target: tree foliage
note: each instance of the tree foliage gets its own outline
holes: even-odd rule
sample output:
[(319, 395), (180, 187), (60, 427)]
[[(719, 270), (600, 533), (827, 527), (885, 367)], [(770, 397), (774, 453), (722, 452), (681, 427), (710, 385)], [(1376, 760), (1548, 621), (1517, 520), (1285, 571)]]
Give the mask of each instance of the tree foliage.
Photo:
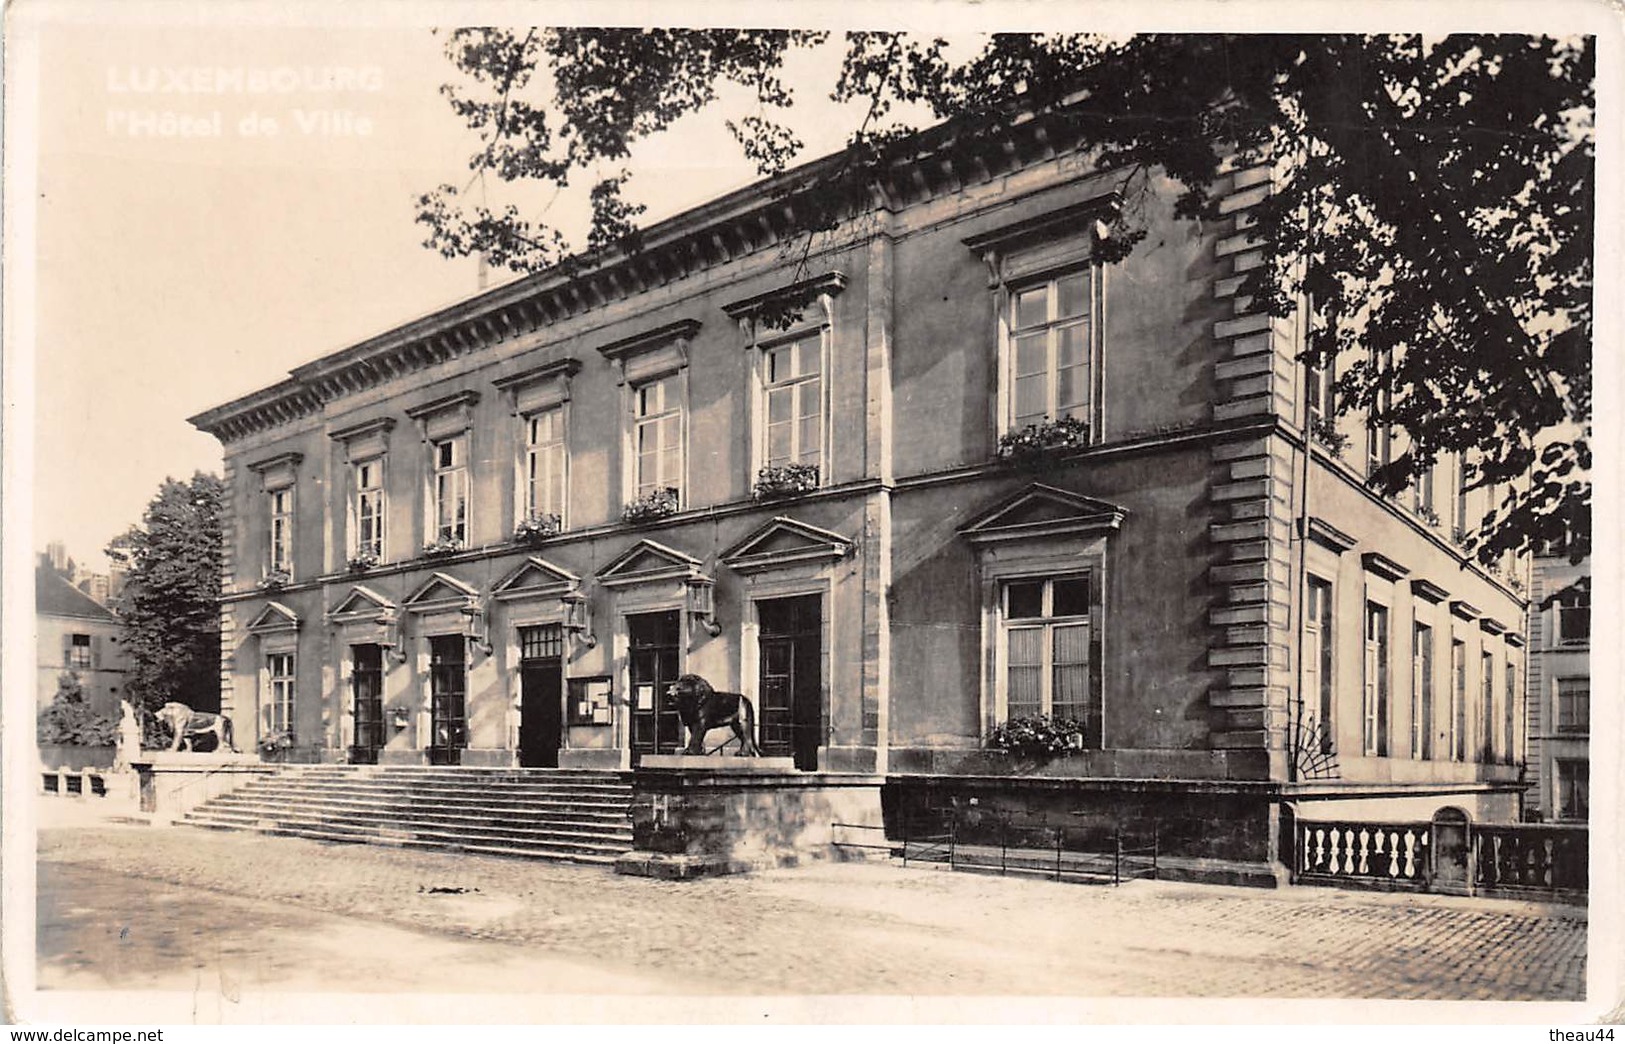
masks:
[[(877, 174), (910, 149), (908, 112), (954, 123), (962, 137), (995, 131), (1019, 112), (1055, 121), (1107, 166), (1163, 171), (1180, 185), (1179, 214), (1194, 221), (1218, 218), (1214, 189), (1231, 157), (1266, 164), (1274, 170), (1273, 191), (1256, 209), (1253, 229), (1263, 260), (1240, 290), (1279, 316), (1308, 309), (1307, 359), (1336, 368), (1338, 408), (1406, 432), (1402, 453), (1371, 482), (1391, 494), (1446, 454), (1462, 454), (1471, 486), (1498, 491), (1498, 506), (1475, 541), (1482, 560), (1560, 539), (1577, 560), (1589, 551), (1594, 142), (1593, 41), (1510, 35), (1397, 36), (1145, 35), (1120, 40), (1078, 35), (1000, 34), (965, 46), (886, 33), (851, 33), (830, 94), (858, 105), (845, 162), (816, 190), (841, 203), (864, 199)], [(730, 83), (753, 90), (758, 113), (727, 125), (762, 174), (784, 171), (800, 145), (786, 118), (795, 96), (779, 76), (789, 50), (827, 43), (825, 33), (721, 30), (481, 29), (450, 32), (446, 54), (469, 83), (443, 88), (455, 111), (481, 138), (473, 175), (561, 191), (580, 173), (593, 172), (589, 249), (618, 244), (634, 249), (638, 206), (623, 197), (630, 146), (706, 106)], [(546, 207), (490, 209), (443, 185), (417, 200), (430, 246), (452, 256), (483, 252), (492, 263), (526, 273), (569, 261), (569, 242), (543, 221)], [(1131, 249), (1145, 230), (1128, 227), (1112, 241)]]
[(40, 711), (37, 717), (37, 740), (41, 745), (108, 746), (114, 744), (118, 721), (116, 717), (93, 712), (85, 696), (82, 684), (73, 672), (64, 672), (59, 675), (58, 688), (50, 705)]
[(150, 711), (176, 699), (200, 710), (218, 710), (220, 658), (219, 602), (222, 553), (221, 507), (225, 488), (217, 477), (199, 472), (188, 482), (166, 479), (146, 509), (141, 524), (116, 537), (105, 550), (110, 559), (129, 568), (126, 584), (114, 607), (121, 619), (121, 643), (131, 662), (125, 685), (128, 697)]

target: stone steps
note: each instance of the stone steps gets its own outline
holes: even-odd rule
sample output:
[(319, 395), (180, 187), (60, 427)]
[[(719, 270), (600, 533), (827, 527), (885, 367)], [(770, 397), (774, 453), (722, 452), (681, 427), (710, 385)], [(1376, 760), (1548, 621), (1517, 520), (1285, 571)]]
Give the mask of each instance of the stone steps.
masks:
[(426, 848), (606, 865), (633, 847), (628, 809), (631, 792), (629, 778), (613, 772), (562, 770), (323, 765), (288, 767), (205, 803), (187, 813), (182, 822), (204, 828), (251, 831), (325, 841)]

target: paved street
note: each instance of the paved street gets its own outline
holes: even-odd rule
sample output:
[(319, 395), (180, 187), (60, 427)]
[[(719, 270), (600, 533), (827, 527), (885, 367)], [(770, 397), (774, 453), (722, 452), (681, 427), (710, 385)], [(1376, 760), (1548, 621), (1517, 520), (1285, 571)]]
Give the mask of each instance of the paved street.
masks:
[(89, 827), (42, 830), (39, 836), (39, 983), (42, 989), (221, 989), (510, 991), (520, 983), (549, 992), (714, 993), (719, 981), (744, 994), (900, 994), (1582, 1000), (1587, 922), (1582, 910), (1538, 904), (1293, 889), (1278, 892), (1145, 882), (1114, 888), (871, 864), (827, 864), (749, 876), (680, 883), (621, 877), (600, 869), (174, 828)]

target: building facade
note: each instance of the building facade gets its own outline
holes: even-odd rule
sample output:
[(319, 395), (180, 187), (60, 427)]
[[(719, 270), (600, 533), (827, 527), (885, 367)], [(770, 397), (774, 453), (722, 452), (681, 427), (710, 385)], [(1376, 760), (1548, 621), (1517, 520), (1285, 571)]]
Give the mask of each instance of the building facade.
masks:
[[(225, 445), (228, 501), (222, 699), (245, 736), (277, 734), (298, 759), (624, 767), (681, 743), (666, 686), (687, 672), (758, 703), (762, 746), (808, 770), (975, 776), (998, 770), (982, 744), (989, 729), (1012, 718), (1046, 713), (1083, 722), (1083, 749), (1045, 770), (1084, 779), (1267, 789), (1275, 802), (1321, 801), (1344, 812), (1422, 818), (1449, 804), (1478, 817), (1514, 818), (1523, 741), (1524, 601), (1509, 582), (1466, 561), (1458, 538), (1485, 510), (1443, 467), (1404, 499), (1377, 497), (1364, 479), (1403, 439), (1331, 414), (1326, 375), (1305, 371), (1296, 324), (1252, 312), (1236, 286), (1258, 258), (1245, 233), (1247, 209), (1269, 193), (1268, 169), (1226, 174), (1221, 225), (1175, 219), (1172, 184), (1103, 169), (1039, 120), (980, 142), (933, 130), (860, 212), (812, 233), (797, 188), (839, 156), (727, 196), (647, 230), (638, 253), (605, 252), (499, 288), (296, 369), (282, 382), (192, 418)], [(1121, 260), (1108, 248), (1126, 207), (1149, 234)]]
[(53, 701), (64, 673), (71, 674), (80, 682), (88, 705), (96, 713), (117, 715), (128, 662), (119, 643), (119, 619), (47, 563), (36, 566), (37, 696), (41, 710)]
[(1591, 627), (1589, 579), (1590, 560), (1572, 564), (1564, 554), (1538, 556), (1532, 561), (1528, 629), (1530, 648), (1527, 695), (1529, 748), (1527, 769), (1526, 814), (1543, 821), (1585, 822), (1589, 816), (1590, 651)]

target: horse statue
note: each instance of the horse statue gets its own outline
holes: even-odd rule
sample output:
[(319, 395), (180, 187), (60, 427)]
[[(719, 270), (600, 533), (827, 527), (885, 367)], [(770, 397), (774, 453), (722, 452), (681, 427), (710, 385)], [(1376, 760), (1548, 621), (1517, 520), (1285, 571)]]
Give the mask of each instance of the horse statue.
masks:
[(679, 720), (688, 733), (688, 744), (683, 753), (693, 755), (705, 755), (704, 742), (707, 732), (714, 728), (729, 727), (740, 744), (739, 756), (755, 757), (760, 755), (755, 739), (755, 709), (750, 699), (739, 693), (717, 692), (702, 676), (684, 673), (668, 688), (667, 695), (675, 700)]
[(173, 733), (171, 752), (178, 752), (184, 742), (191, 751), (196, 751), (196, 740), (202, 736), (213, 735), (216, 741), (216, 750), (229, 749), (234, 753), (239, 752), (234, 743), (231, 719), (223, 714), (195, 712), (187, 705), (179, 702), (168, 702), (154, 715), (158, 720), (168, 725)]

